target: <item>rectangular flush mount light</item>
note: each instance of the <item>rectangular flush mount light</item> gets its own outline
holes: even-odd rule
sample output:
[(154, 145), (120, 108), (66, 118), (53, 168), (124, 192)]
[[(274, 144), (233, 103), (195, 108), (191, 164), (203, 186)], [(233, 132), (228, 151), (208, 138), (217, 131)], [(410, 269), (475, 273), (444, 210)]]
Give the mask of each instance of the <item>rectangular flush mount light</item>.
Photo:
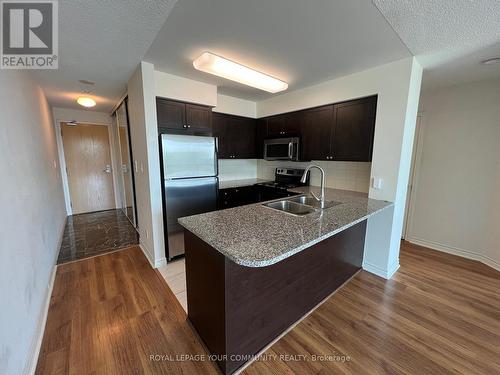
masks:
[(212, 74), (253, 87), (272, 93), (276, 93), (288, 89), (288, 84), (287, 83), (232, 61), (205, 51), (203, 54), (193, 61), (193, 66), (198, 70)]

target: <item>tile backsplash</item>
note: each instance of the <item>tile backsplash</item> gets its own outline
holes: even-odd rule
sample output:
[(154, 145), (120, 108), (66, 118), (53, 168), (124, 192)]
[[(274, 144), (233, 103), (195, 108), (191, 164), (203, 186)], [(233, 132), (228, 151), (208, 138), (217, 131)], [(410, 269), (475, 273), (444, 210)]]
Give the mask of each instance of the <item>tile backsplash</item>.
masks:
[[(317, 164), (325, 170), (326, 177), (325, 180), (326, 187), (356, 191), (368, 193), (370, 181), (371, 162), (349, 162), (327, 161), (298, 162), (270, 161), (259, 159), (240, 159), (236, 160), (222, 159), (219, 162), (219, 179), (222, 181), (258, 178), (269, 180), (274, 180), (275, 169), (278, 167), (301, 168), (305, 168), (311, 164)], [(320, 173), (316, 170), (312, 170), (311, 180), (311, 185), (320, 186)]]
[[(273, 180), (276, 167), (305, 168), (311, 164), (315, 164), (321, 167), (325, 170), (325, 181), (326, 187), (342, 189), (368, 193), (369, 189), (371, 168), (371, 162), (349, 162), (327, 161), (297, 162), (267, 161), (265, 160), (257, 160), (257, 174), (258, 178), (268, 179)], [(311, 171), (311, 176), (310, 185), (320, 186), (320, 175), (319, 170), (315, 169)]]
[(257, 159), (237, 159), (233, 160), (229, 159), (219, 159), (218, 163), (219, 167), (219, 179), (222, 181), (237, 180), (246, 179), (257, 178)]

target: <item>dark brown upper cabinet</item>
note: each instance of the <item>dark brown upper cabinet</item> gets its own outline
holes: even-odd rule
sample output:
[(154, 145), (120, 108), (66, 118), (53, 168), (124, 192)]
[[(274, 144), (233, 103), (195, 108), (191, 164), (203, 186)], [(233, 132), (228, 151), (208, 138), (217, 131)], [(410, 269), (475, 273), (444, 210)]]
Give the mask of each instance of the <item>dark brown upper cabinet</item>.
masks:
[(166, 133), (189, 134), (211, 134), (212, 128), (212, 112), (210, 107), (199, 105), (175, 101), (162, 98), (156, 98), (157, 112), (157, 116), (158, 126), (161, 132)]
[(375, 96), (301, 111), (301, 160), (370, 161), (372, 156), (373, 140), (377, 97)]
[(213, 113), (213, 135), (218, 137), (218, 155), (219, 159), (250, 159), (256, 157), (256, 119), (218, 113)]
[(372, 155), (376, 112), (377, 96), (363, 99), (355, 100), (334, 105), (334, 110), (335, 124), (332, 135), (332, 154), (333, 160), (344, 161), (372, 161)]
[(301, 111), (301, 116), (300, 120), (301, 128), (301, 160), (330, 160), (331, 150), (331, 139), (334, 122), (334, 106), (332, 105), (325, 106)]
[(182, 129), (186, 123), (186, 117), (185, 104), (180, 102), (171, 101), (159, 98), (158, 97), (156, 101), (157, 109), (157, 116), (158, 126), (163, 128), (176, 129)]
[(300, 130), (300, 124), (297, 120), (297, 112), (293, 112), (295, 113), (290, 113), (281, 115), (273, 116), (267, 118), (267, 138), (278, 137), (295, 136), (299, 134)]
[(210, 107), (201, 106), (197, 105), (190, 104), (186, 104), (186, 125), (190, 128), (199, 128), (212, 129), (212, 111)]
[(256, 120), (256, 141), (255, 150), (256, 158), (261, 159), (263, 158), (264, 154), (264, 141), (268, 135), (267, 120), (266, 118), (263, 118)]

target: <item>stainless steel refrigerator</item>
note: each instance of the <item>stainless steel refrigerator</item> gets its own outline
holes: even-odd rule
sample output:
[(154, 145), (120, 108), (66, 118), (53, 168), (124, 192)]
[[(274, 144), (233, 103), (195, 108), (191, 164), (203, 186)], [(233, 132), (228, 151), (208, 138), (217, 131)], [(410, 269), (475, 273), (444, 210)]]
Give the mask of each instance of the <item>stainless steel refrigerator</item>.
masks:
[(161, 139), (164, 216), (165, 239), (166, 245), (166, 256), (169, 261), (178, 256), (184, 254), (184, 240), (183, 229), (178, 222), (178, 218), (217, 210), (218, 174), (217, 151), (217, 142), (215, 137), (162, 134)]

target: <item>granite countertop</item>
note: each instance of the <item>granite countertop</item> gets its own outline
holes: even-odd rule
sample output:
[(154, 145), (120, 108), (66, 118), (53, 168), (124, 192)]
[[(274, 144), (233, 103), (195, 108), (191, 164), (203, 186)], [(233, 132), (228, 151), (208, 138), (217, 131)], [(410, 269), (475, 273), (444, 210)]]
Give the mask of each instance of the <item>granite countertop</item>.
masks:
[(219, 189), (235, 188), (240, 187), (247, 186), (251, 186), (255, 184), (264, 182), (268, 182), (269, 180), (254, 178), (252, 179), (228, 180), (224, 181), (219, 181)]
[[(263, 267), (276, 263), (348, 228), (364, 220), (370, 216), (394, 204), (386, 201), (369, 199), (366, 193), (332, 189), (325, 189), (326, 200), (339, 202), (342, 204), (304, 216), (295, 216), (273, 209), (264, 206), (260, 203), (243, 206), (186, 217), (178, 219), (181, 225), (237, 264), (250, 267)], [(300, 187), (289, 191), (305, 194), (311, 190), (319, 194), (319, 189), (315, 187)]]

